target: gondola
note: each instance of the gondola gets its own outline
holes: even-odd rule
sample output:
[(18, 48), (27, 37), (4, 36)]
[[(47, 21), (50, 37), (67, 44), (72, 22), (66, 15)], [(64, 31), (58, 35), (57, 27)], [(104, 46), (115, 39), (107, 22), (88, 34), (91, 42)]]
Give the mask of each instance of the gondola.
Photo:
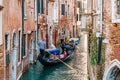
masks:
[[(72, 49), (68, 49), (68, 46), (63, 48), (66, 50), (67, 55), (65, 57), (63, 49), (60, 47), (61, 48), (52, 49), (48, 49), (44, 51), (44, 55), (39, 54), (38, 58), (39, 62), (45, 66), (51, 66), (61, 62), (62, 61), (63, 61), (71, 59), (72, 55), (73, 57), (74, 51), (72, 47)], [(52, 60), (50, 56), (53, 55), (54, 57)], [(70, 46), (69, 48), (71, 48)]]
[(69, 41), (71, 43), (75, 43), (75, 45), (78, 45), (80, 43), (80, 39), (78, 38), (70, 38)]

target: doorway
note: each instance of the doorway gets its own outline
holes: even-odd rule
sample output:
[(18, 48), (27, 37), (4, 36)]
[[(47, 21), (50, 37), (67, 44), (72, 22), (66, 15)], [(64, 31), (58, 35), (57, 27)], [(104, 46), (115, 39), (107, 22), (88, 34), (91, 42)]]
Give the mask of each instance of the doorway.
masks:
[(32, 39), (30, 42), (30, 52), (29, 59), (29, 63), (32, 63), (33, 61), (33, 57), (34, 47), (34, 43)]
[(12, 41), (13, 39), (12, 44), (12, 48), (11, 61), (12, 59), (11, 63), (12, 61), (11, 66), (12, 66), (11, 69), (11, 80), (16, 80), (17, 79), (16, 76), (17, 71), (16, 70), (16, 64), (17, 60), (16, 59), (17, 47), (17, 38), (16, 33), (13, 33), (13, 37)]

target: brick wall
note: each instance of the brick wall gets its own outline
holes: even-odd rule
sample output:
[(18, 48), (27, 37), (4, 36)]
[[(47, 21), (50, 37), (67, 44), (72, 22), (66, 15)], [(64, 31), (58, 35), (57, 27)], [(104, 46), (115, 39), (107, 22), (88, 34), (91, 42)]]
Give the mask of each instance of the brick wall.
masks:
[(27, 7), (26, 5), (27, 12), (26, 19), (24, 19), (24, 28), (25, 34), (28, 30), (32, 30), (32, 31), (36, 29), (36, 23), (34, 17), (34, 0), (26, 0)]
[(4, 78), (4, 57), (3, 53), (0, 53), (0, 80), (3, 80)]
[(120, 45), (115, 45), (113, 49), (114, 55), (113, 55), (115, 59), (116, 59), (120, 60)]
[(106, 53), (105, 51), (106, 59), (106, 67), (107, 67), (111, 60), (112, 62), (113, 59), (117, 59), (120, 60), (120, 56), (119, 58), (120, 54), (120, 35), (119, 37), (120, 33), (120, 29), (119, 31), (120, 27), (120, 24), (116, 23), (112, 23), (112, 8), (111, 1), (108, 2), (107, 0), (104, 0), (104, 10), (103, 8), (104, 14), (103, 13), (104, 17), (103, 15), (104, 20), (104, 24), (103, 29), (104, 32), (103, 32), (105, 36), (105, 38), (109, 40), (109, 42), (110, 43), (106, 44)]

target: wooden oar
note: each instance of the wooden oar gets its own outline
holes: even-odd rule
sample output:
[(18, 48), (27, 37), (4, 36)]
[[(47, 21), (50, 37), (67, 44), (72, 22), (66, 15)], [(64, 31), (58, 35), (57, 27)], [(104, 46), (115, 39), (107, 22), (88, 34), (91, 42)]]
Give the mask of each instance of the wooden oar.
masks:
[(69, 68), (74, 70), (74, 68), (60, 59), (56, 56), (55, 56), (57, 59)]
[[(69, 68), (76, 71), (73, 67), (63, 61), (56, 56), (55, 56), (57, 59)], [(50, 52), (47, 53), (52, 54)]]

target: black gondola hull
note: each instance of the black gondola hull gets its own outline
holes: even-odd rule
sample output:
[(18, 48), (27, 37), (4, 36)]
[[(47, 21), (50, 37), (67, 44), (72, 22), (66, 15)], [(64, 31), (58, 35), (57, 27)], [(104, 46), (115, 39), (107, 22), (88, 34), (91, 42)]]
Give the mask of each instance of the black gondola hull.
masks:
[(44, 58), (40, 55), (38, 57), (39, 62), (43, 65), (46, 66), (50, 66), (55, 65), (62, 62), (62, 61), (66, 61), (71, 59), (73, 57), (74, 51), (72, 51), (71, 54), (70, 54), (65, 58), (59, 60), (59, 59), (53, 61), (49, 61)]

